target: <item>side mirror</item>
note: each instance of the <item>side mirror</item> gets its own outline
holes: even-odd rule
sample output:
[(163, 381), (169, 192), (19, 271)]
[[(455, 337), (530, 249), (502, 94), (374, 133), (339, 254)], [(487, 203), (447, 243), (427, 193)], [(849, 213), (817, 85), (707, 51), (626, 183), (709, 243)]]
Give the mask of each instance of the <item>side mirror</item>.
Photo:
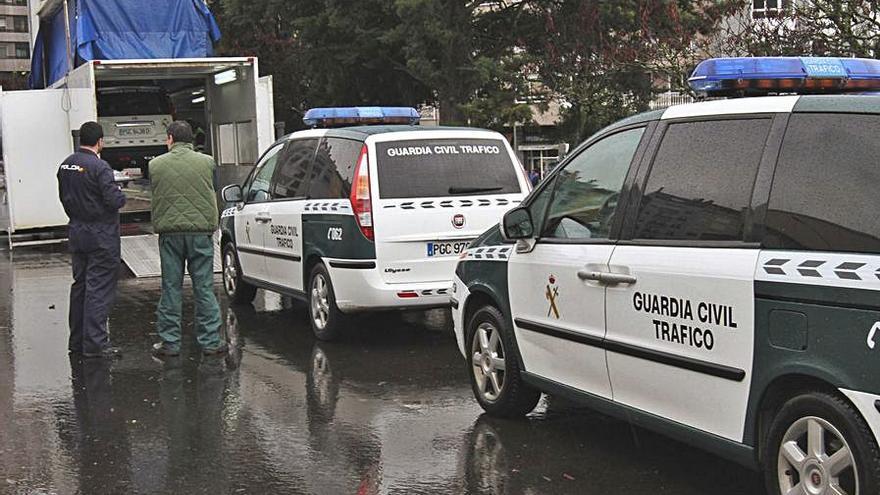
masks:
[(241, 186), (237, 185), (230, 185), (223, 188), (221, 194), (224, 201), (228, 203), (237, 203), (242, 202), (243, 198), (243, 194)]
[(502, 233), (505, 238), (509, 240), (516, 240), (529, 239), (534, 237), (534, 227), (530, 212), (526, 207), (519, 207), (509, 211), (504, 215), (502, 223)]

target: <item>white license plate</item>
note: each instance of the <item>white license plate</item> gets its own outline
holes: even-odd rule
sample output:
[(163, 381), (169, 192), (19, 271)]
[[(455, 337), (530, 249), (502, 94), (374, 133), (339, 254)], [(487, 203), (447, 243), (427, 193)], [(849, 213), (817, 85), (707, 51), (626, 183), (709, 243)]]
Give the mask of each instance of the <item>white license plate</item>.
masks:
[(465, 251), (470, 243), (470, 241), (452, 241), (448, 242), (427, 242), (427, 257), (434, 257), (455, 256), (459, 255)]
[(144, 136), (152, 134), (150, 128), (123, 128), (118, 130), (119, 136)]

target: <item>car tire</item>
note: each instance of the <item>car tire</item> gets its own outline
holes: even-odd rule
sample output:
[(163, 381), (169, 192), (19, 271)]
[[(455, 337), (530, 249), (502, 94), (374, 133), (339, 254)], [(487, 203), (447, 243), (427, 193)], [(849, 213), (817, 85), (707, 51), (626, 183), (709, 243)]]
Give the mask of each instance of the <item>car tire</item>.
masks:
[(828, 488), (836, 485), (842, 494), (863, 495), (880, 493), (880, 451), (868, 426), (856, 409), (843, 398), (823, 392), (810, 392), (795, 397), (784, 403), (770, 425), (763, 447), (762, 468), (764, 472), (767, 492), (774, 495), (786, 494), (800, 483), (801, 491), (795, 493), (838, 493)]
[(339, 337), (344, 323), (344, 316), (337, 307), (335, 299), (335, 294), (329, 274), (326, 268), (321, 262), (313, 267), (309, 278), (308, 295), (310, 323), (316, 338), (323, 341), (333, 341)]
[(495, 307), (488, 305), (478, 309), (470, 319), (467, 328), (467, 361), (473, 392), (480, 405), (488, 414), (499, 417), (521, 417), (532, 411), (541, 399), (541, 393), (524, 382), (522, 378), (514, 335), (502, 313)]
[(242, 277), (242, 273), (234, 244), (230, 242), (225, 244), (222, 253), (222, 271), (224, 291), (229, 299), (236, 304), (249, 304), (253, 302), (256, 294), (256, 287), (244, 281)]

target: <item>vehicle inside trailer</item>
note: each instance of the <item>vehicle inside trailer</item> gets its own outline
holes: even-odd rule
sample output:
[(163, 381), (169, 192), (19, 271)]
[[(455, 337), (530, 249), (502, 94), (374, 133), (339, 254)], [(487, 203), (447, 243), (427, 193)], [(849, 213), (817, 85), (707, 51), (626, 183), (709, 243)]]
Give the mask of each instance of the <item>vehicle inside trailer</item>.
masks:
[(129, 201), (123, 211), (131, 220), (145, 219), (144, 213), (150, 210), (149, 160), (167, 151), (165, 129), (170, 122), (180, 119), (189, 122), (194, 132), (194, 145), (198, 151), (213, 156), (220, 166), (220, 185), (241, 182), (256, 161), (261, 150), (259, 135), (258, 98), (261, 82), (257, 81), (256, 64), (252, 58), (234, 59), (165, 60), (159, 61), (95, 61), (75, 70), (68, 80), (68, 87), (95, 87), (97, 116), (105, 131), (105, 148), (103, 156), (116, 171), (117, 180), (124, 188)]

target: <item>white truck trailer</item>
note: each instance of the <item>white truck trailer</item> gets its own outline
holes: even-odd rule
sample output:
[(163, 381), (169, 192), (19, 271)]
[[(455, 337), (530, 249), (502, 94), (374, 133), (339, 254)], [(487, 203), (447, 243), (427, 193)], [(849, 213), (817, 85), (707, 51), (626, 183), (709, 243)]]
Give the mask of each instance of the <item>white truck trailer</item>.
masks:
[[(66, 225), (67, 218), (58, 198), (55, 174), (60, 162), (74, 150), (74, 133), (85, 121), (99, 121), (98, 89), (102, 87), (147, 84), (164, 88), (172, 99), (175, 117), (195, 121), (204, 133), (205, 152), (213, 155), (220, 166), (221, 183), (236, 183), (248, 174), (259, 155), (275, 141), (272, 76), (259, 77), (257, 58), (237, 58), (163, 59), (92, 61), (78, 67), (48, 89), (19, 91), (0, 91), (0, 123), (3, 165), (6, 187), (4, 204), (0, 205), (6, 215), (0, 214), (0, 231), (7, 232), (11, 248), (22, 233), (52, 230)], [(134, 211), (149, 209), (149, 188), (142, 185), (142, 191), (128, 191)], [(105, 134), (114, 132), (105, 128)]]

